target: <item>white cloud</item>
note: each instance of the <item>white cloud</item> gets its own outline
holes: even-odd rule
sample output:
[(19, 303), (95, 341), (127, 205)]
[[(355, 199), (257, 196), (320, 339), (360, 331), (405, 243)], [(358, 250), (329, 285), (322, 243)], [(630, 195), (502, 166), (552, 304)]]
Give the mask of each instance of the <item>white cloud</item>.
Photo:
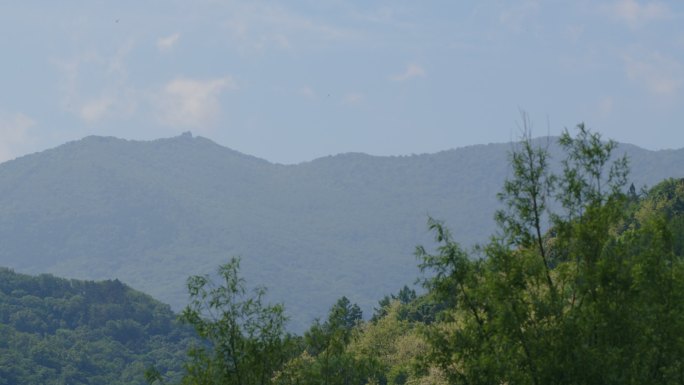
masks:
[(160, 52), (166, 52), (171, 51), (178, 41), (180, 37), (180, 33), (177, 32), (169, 36), (160, 38), (157, 41), (157, 47)]
[(603, 8), (612, 17), (626, 23), (632, 27), (637, 27), (652, 21), (670, 18), (672, 14), (668, 6), (660, 2), (652, 1), (642, 4), (636, 0), (618, 0)]
[(420, 66), (416, 64), (409, 64), (404, 72), (390, 77), (390, 79), (394, 81), (401, 82), (414, 78), (427, 76), (425, 70)]
[(220, 106), (219, 97), (223, 91), (238, 89), (232, 77), (224, 77), (207, 80), (198, 80), (182, 78), (176, 79), (166, 84), (157, 97), (158, 111), (160, 121), (167, 125), (191, 127), (200, 129), (212, 124), (220, 114)]
[(27, 141), (27, 131), (37, 123), (33, 119), (26, 115), (21, 113), (11, 114), (5, 114), (0, 111), (0, 161), (4, 161), (15, 158), (19, 152), (18, 152), (16, 148)]
[(640, 55), (636, 58), (628, 55), (624, 56), (625, 66), (626, 73), (629, 79), (642, 85), (650, 92), (657, 95), (670, 96), (676, 94), (681, 87), (684, 86), (684, 64), (656, 52), (648, 55)]

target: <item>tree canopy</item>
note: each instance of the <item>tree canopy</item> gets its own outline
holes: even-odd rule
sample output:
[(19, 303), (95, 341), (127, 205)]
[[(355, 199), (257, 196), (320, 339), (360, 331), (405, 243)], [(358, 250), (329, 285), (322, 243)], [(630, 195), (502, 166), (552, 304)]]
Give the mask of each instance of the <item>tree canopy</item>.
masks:
[(0, 384), (88, 384), (99, 383), (128, 385), (145, 383), (144, 371), (147, 366), (154, 364), (172, 379), (180, 379), (186, 349), (195, 338), (191, 330), (180, 325), (169, 307), (140, 292), (136, 291), (116, 280), (99, 282), (62, 279), (48, 275), (30, 276), (16, 273), (8, 269), (0, 268)]
[(500, 231), (474, 255), (465, 253), (440, 222), (430, 223), (441, 246), (432, 254), (419, 247), (423, 269), (435, 274), (425, 283), (434, 297), (449, 304), (438, 324), (426, 330), (431, 349), (428, 361), (437, 364), (453, 384), (676, 384), (684, 382), (684, 344), (679, 337), (684, 331), (684, 264), (673, 240), (683, 235), (668, 217), (668, 210), (652, 210), (653, 206), (665, 208), (677, 206), (677, 202), (659, 203), (677, 185), (670, 181), (653, 189), (649, 197), (639, 204), (625, 192), (627, 159), (613, 157), (614, 142), (601, 140), (600, 136), (579, 124), (576, 137), (566, 131), (559, 140), (566, 153), (561, 174), (556, 175), (549, 170), (546, 149), (534, 146), (527, 136), (511, 155), (512, 173), (499, 196), (506, 208), (496, 214)]

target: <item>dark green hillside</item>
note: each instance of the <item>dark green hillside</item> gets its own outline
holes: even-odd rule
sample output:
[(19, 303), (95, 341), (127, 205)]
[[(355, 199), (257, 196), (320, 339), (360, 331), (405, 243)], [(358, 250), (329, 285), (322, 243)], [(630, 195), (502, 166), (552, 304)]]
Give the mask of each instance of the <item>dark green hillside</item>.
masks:
[(144, 370), (152, 364), (162, 367), (172, 378), (181, 374), (186, 348), (193, 337), (187, 327), (180, 327), (169, 307), (123, 284), (119, 280), (101, 282), (69, 280), (43, 275), (34, 277), (15, 273), (7, 268), (0, 268), (0, 384), (144, 384)]
[[(236, 256), (242, 256), (242, 271), (249, 282), (268, 284), (273, 300), (287, 304), (293, 330), (301, 331), (313, 318), (325, 316), (328, 305), (344, 294), (369, 313), (376, 299), (416, 279), (414, 245), (431, 242), (424, 225), (428, 214), (444, 220), (452, 228), (455, 239), (468, 245), (484, 240), (495, 228), (491, 219), (498, 204), (495, 195), (507, 173), (507, 155), (511, 144), (479, 145), (431, 154), (396, 157), (378, 157), (361, 154), (342, 154), (295, 165), (277, 165), (222, 147), (206, 139), (187, 135), (147, 142), (91, 137), (0, 165), (0, 264), (26, 273), (48, 273), (82, 279), (120, 279), (179, 309), (188, 300), (184, 288), (186, 276), (206, 272)], [(665, 178), (683, 176), (684, 150), (652, 152), (626, 145), (623, 149), (631, 156), (634, 185), (653, 184)]]

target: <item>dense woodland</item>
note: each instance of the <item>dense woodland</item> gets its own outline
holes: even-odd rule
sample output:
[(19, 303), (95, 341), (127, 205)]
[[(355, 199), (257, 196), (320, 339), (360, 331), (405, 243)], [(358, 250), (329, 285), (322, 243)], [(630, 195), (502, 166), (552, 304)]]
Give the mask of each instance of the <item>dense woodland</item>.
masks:
[(100, 282), (61, 279), (48, 275), (33, 277), (16, 273), (7, 269), (0, 269), (0, 384), (145, 384), (144, 372), (147, 367), (154, 364), (173, 379), (181, 376), (186, 349), (193, 343), (197, 343), (196, 336), (189, 327), (181, 325), (169, 307), (115, 280)]
[[(431, 219), (429, 225), (438, 246), (416, 248), (424, 289), (420, 294), (407, 287), (380, 300), (372, 315), (364, 318), (360, 307), (344, 296), (333, 304), (326, 317), (313, 323), (301, 336), (287, 333), (287, 309), (266, 300), (266, 288), (250, 289), (240, 274), (238, 257), (219, 267), (218, 274), (188, 278), (191, 302), (178, 317), (183, 324), (193, 327), (199, 340), (194, 342), (184, 330), (176, 328), (169, 309), (158, 304), (138, 311), (131, 301), (113, 300), (110, 293), (126, 293), (149, 305), (151, 300), (114, 281), (99, 284), (60, 280), (46, 276), (30, 278), (3, 271), (2, 302), (2, 350), (0, 376), (6, 383), (36, 383), (20, 376), (39, 375), (59, 383), (136, 383), (143, 370), (149, 384), (684, 384), (684, 180), (668, 179), (647, 191), (630, 185), (628, 159), (613, 156), (617, 145), (580, 125), (575, 132), (564, 132), (557, 144), (565, 153), (559, 168), (552, 168), (546, 146), (525, 136), (509, 156), (511, 170), (498, 196), (502, 207), (495, 215), (497, 229), (485, 243), (472, 247), (460, 246), (442, 221)], [(116, 382), (83, 376), (87, 372), (105, 376), (119, 371)], [(56, 360), (74, 354), (82, 360)], [(102, 287), (88, 296), (86, 287)], [(185, 352), (180, 370), (178, 350)], [(99, 357), (113, 368), (94, 362)], [(93, 333), (93, 338), (80, 338), (79, 334)], [(42, 370), (28, 372), (32, 364)]]

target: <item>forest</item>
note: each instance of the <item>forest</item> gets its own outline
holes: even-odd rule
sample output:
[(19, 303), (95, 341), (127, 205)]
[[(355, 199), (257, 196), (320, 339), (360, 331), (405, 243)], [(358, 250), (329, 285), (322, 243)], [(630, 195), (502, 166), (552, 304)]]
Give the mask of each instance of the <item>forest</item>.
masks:
[(145, 384), (145, 368), (153, 364), (163, 370), (170, 379), (181, 378), (186, 349), (197, 339), (191, 328), (179, 323), (168, 305), (163, 304), (140, 292), (134, 290), (117, 280), (98, 282), (62, 279), (50, 275), (28, 276), (2, 268), (0, 272), (0, 384)]
[(427, 222), (437, 247), (417, 246), (415, 252), (422, 275), (418, 292), (408, 286), (381, 299), (370, 317), (364, 317), (360, 307), (343, 296), (332, 305), (326, 317), (316, 321), (301, 335), (288, 333), (286, 308), (268, 301), (265, 287), (252, 287), (241, 277), (239, 257), (219, 267), (215, 274), (191, 276), (186, 283), (191, 302), (176, 318), (169, 308), (115, 280), (98, 283), (54, 278), (50, 276), (27, 277), (2, 269), (0, 283), (0, 384), (29, 383), (86, 384), (337, 384), (684, 384), (684, 215), (684, 180), (668, 179), (647, 190), (630, 185), (628, 158), (615, 156), (616, 144), (579, 124), (573, 132), (566, 130), (556, 143), (564, 152), (560, 170), (552, 168), (548, 145), (532, 139), (528, 130), (509, 155), (510, 170), (497, 197), (502, 203), (494, 218), (498, 228), (485, 243), (466, 247), (458, 243), (445, 223), (432, 218)]

